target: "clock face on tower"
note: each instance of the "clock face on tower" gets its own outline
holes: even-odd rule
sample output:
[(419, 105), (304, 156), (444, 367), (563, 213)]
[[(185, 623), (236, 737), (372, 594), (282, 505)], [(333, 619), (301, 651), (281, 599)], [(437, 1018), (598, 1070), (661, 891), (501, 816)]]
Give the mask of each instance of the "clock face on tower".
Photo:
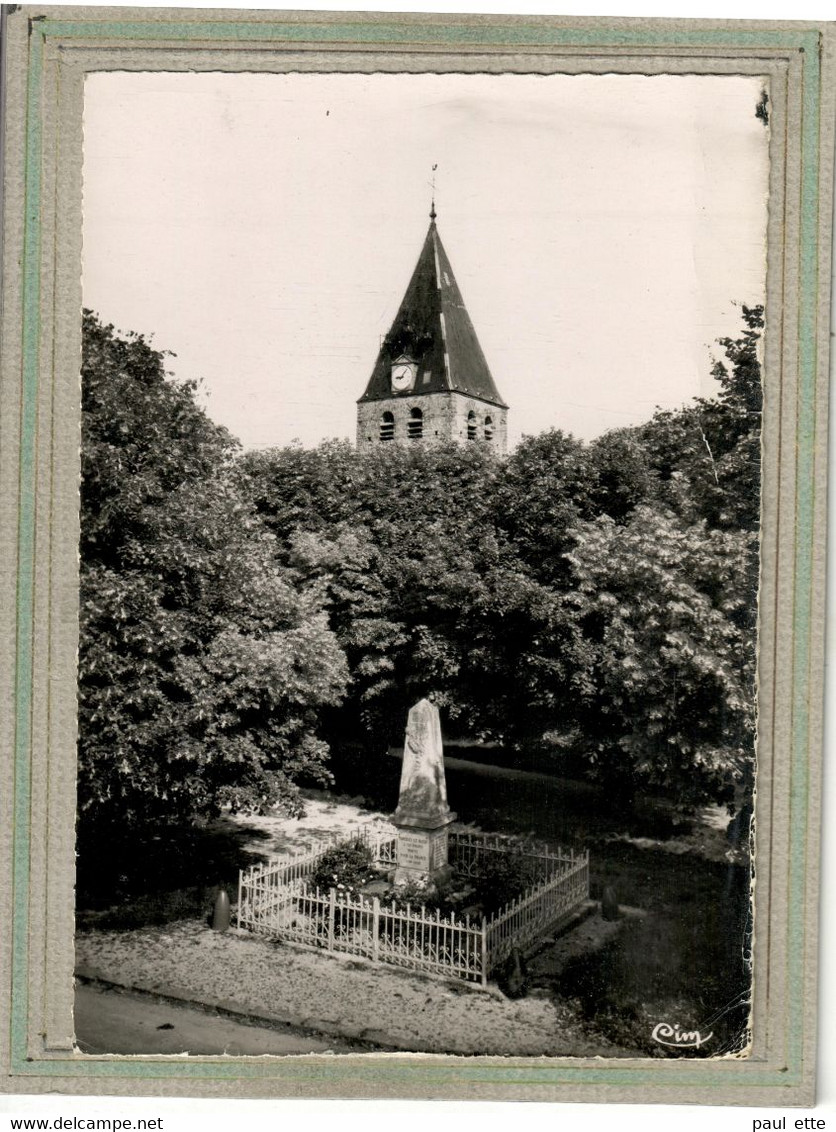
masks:
[(391, 369), (391, 387), (393, 392), (403, 392), (411, 390), (414, 386), (417, 374), (417, 364), (406, 358), (402, 357), (393, 361)]

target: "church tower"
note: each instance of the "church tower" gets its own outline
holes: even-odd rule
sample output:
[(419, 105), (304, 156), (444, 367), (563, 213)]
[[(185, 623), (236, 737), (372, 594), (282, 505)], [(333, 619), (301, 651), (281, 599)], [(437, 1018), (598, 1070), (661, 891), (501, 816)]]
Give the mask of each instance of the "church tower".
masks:
[(488, 443), (501, 453), (507, 451), (507, 407), (499, 394), (478, 341), (437, 230), (434, 204), (427, 236), (397, 316), (383, 342), (368, 385), (358, 402), (357, 445), (361, 450), (389, 442), (428, 444), (477, 441)]

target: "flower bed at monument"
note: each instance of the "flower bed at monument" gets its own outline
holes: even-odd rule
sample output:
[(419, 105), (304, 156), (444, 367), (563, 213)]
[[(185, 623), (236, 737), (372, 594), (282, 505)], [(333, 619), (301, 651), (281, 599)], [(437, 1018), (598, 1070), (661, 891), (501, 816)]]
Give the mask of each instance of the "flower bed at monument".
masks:
[[(350, 886), (324, 888), (311, 883), (323, 858), (337, 848), (363, 845), (381, 873), (394, 868), (398, 839), (369, 825), (337, 841), (323, 841), (299, 857), (282, 857), (240, 873), (237, 912), (238, 927), (255, 933), (292, 940), (304, 945), (363, 956), (373, 960), (485, 985), (516, 948), (524, 951), (541, 936), (560, 927), (579, 911), (589, 892), (588, 854), (521, 845), (505, 837), (450, 831), (449, 838), (450, 862), (465, 892), (473, 893), (472, 881), (490, 872), (485, 865), (509, 862), (523, 866), (531, 880), (498, 910), (473, 916), (420, 905), (352, 890)], [(493, 870), (501, 878), (502, 868)]]

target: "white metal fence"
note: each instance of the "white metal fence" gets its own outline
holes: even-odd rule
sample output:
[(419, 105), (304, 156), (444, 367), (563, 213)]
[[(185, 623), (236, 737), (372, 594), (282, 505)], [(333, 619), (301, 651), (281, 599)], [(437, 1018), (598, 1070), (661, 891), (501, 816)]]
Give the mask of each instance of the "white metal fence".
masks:
[[(514, 946), (524, 950), (540, 936), (566, 922), (589, 896), (588, 853), (540, 848), (522, 854), (541, 875), (517, 898), (489, 918), (458, 917), (419, 907), (381, 904), (379, 898), (312, 887), (308, 880), (323, 852), (341, 842), (361, 840), (368, 845), (378, 865), (396, 864), (397, 837), (386, 831), (366, 826), (347, 836), (320, 841), (298, 857), (282, 857), (240, 872), (237, 912), (238, 928), (316, 948), (362, 956), (371, 960), (486, 985), (490, 975), (506, 961)], [(450, 861), (461, 874), (474, 876), (477, 862), (487, 855), (520, 851), (509, 840), (494, 836), (454, 832), (450, 834)]]
[(567, 865), (573, 865), (580, 860), (588, 858), (588, 854), (569, 849), (519, 841), (513, 838), (501, 835), (476, 833), (468, 830), (461, 831), (451, 830), (449, 834), (449, 861), (459, 874), (466, 877), (474, 877), (479, 874), (481, 866), (486, 859), (507, 856), (512, 853), (520, 855), (544, 875), (563, 870)]
[(423, 907), (382, 905), (378, 897), (368, 898), (333, 889), (323, 891), (298, 880), (277, 889), (255, 876), (244, 885), (238, 913), (238, 925), (243, 929), (289, 940), (304, 945), (366, 957), (372, 960), (469, 981), (483, 982), (485, 937), (483, 919), (471, 924), (470, 918), (444, 917)]
[(557, 930), (571, 918), (589, 897), (589, 874), (588, 853), (575, 854), (574, 861), (565, 868), (551, 873), (544, 881), (528, 889), (485, 922), (485, 941), (486, 963), (489, 972), (495, 970), (505, 962), (514, 947), (523, 951), (539, 938), (548, 932)]

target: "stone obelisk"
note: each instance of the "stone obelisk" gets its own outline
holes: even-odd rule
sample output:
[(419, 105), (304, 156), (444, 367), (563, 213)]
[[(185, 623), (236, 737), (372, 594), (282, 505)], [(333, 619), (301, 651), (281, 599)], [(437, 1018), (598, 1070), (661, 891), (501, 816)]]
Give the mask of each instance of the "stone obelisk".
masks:
[(448, 826), (457, 817), (448, 806), (439, 713), (437, 707), (424, 698), (413, 706), (409, 713), (405, 740), (398, 805), (392, 820), (398, 832), (396, 882), (425, 877), (442, 881), (449, 874), (448, 857)]

